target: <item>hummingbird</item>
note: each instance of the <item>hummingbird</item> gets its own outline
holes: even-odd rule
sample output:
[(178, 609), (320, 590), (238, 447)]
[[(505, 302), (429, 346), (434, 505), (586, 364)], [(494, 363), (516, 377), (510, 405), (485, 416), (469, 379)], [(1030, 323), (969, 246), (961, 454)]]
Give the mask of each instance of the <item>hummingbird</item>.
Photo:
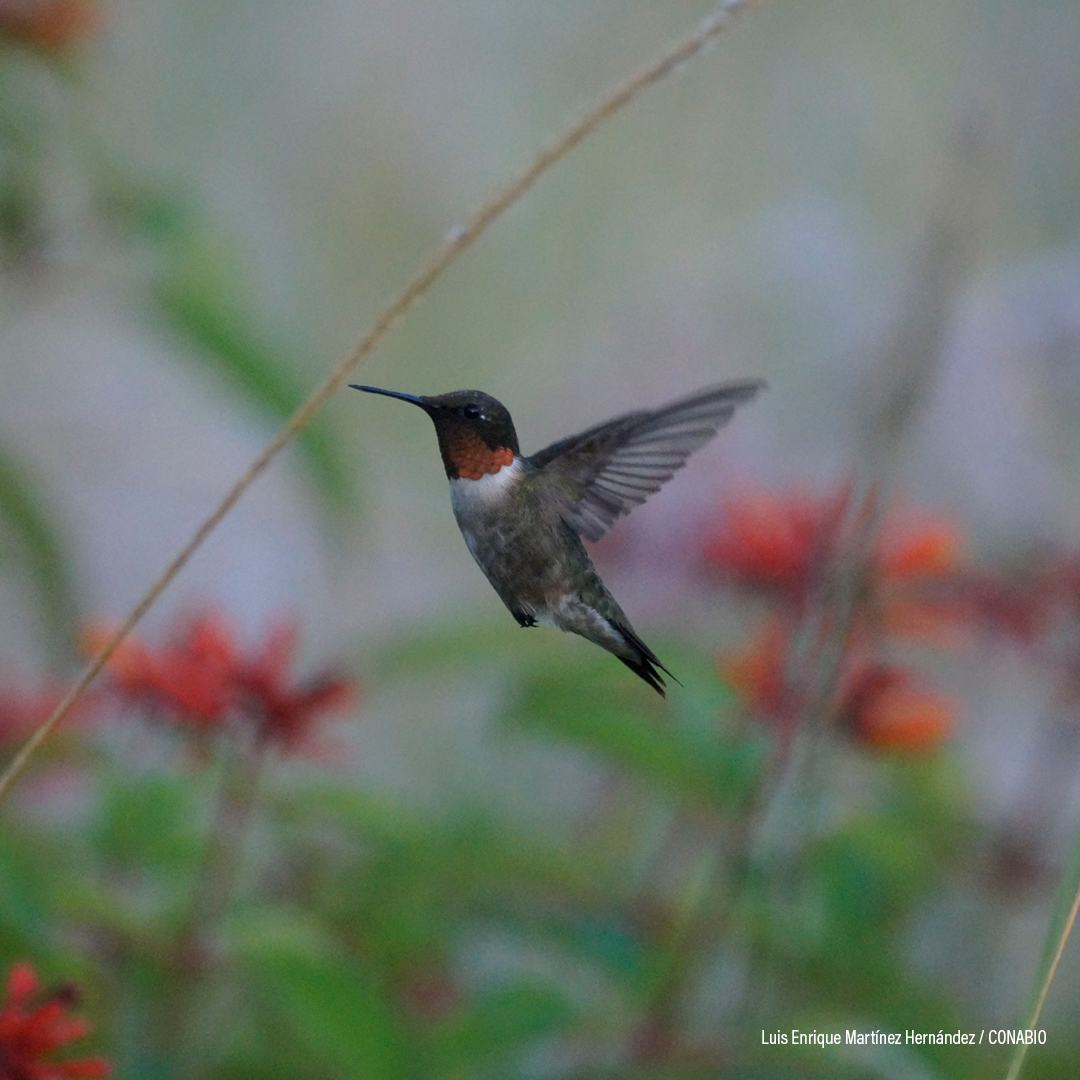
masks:
[(530, 456), (522, 456), (509, 410), (495, 398), (481, 391), (463, 390), (435, 396), (419, 396), (353, 383), (352, 388), (409, 402), (423, 409), (433, 421), (457, 523), (470, 553), (520, 627), (551, 625), (579, 635), (609, 651), (663, 697), (667, 685), (661, 672), (675, 678), (636, 632), (598, 574), (582, 540), (598, 541), (616, 521), (648, 498), (729, 420), (737, 407), (753, 399), (766, 383), (749, 379), (710, 387), (656, 409), (630, 412), (555, 443)]

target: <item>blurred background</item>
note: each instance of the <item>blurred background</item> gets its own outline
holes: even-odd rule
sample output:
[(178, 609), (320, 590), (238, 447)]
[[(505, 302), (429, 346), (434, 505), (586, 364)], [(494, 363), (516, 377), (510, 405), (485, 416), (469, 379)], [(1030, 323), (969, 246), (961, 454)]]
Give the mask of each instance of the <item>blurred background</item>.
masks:
[[(87, 705), (52, 742), (2, 809), (0, 961), (33, 965), (44, 994), (74, 978), (94, 1034), (70, 1051), (121, 1076), (595, 1077), (1003, 1075), (1008, 1053), (996, 1047), (810, 1048), (762, 1045), (763, 1031), (1020, 1027), (1063, 876), (1069, 881), (1080, 756), (1080, 86), (1080, 7), (1069, 0), (759, 5), (702, 56), (591, 136), (452, 268), (360, 371), (361, 381), (421, 395), (481, 388), (509, 406), (526, 453), (596, 422), (731, 378), (765, 377), (771, 388), (593, 551), (601, 573), (637, 628), (681, 681), (663, 703), (605, 653), (546, 630), (521, 635), (459, 539), (430, 422), (398, 403), (344, 391), (244, 498), (151, 611)], [(498, 2), (0, 0), (0, 735), (8, 757), (47, 711), (105, 627), (121, 618), (315, 382), (360, 336), (421, 259), (550, 137), (713, 9), (699, 0)], [(1025, 1076), (1075, 1076), (1080, 965), (1067, 951)], [(8, 1011), (38, 1000), (12, 975)]]

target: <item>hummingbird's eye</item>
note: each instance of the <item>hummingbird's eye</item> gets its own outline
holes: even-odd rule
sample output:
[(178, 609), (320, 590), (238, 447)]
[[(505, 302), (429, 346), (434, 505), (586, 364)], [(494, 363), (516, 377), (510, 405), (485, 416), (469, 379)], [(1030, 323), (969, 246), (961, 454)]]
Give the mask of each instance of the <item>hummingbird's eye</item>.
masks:
[(481, 409), (475, 404), (469, 404), (464, 407), (463, 414), (467, 419), (474, 420), (480, 417)]

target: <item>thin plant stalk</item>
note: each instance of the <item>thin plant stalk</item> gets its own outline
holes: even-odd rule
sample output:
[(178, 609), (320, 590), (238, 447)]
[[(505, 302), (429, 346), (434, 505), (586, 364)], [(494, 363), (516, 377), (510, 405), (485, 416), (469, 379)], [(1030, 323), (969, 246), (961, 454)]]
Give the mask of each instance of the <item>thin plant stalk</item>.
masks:
[(962, 113), (953, 125), (937, 185), (929, 200), (918, 243), (914, 249), (896, 317), (876, 345), (860, 459), (867, 463), (856, 477), (840, 528), (838, 549), (815, 605), (817, 609), (794, 646), (789, 662), (791, 684), (801, 688), (804, 703), (795, 726), (798, 743), (777, 798), (784, 804), (782, 830), (789, 849), (799, 849), (815, 825), (813, 809), (829, 747), (836, 690), (842, 676), (847, 646), (863, 603), (875, 537), (879, 534), (905, 440), (930, 393), (947, 344), (950, 323), (972, 272), (995, 205), (1000, 171), (993, 119), (979, 106)]
[[(686, 898), (663, 944), (668, 959), (649, 995), (630, 1041), (633, 1066), (664, 1064), (677, 1047), (679, 1012), (699, 978), (708, 957), (708, 946), (723, 937), (736, 914), (741, 897), (741, 880), (754, 836), (782, 778), (787, 774), (790, 739), (767, 762), (755, 791), (750, 793), (732, 822), (707, 818), (702, 826), (706, 837)], [(672, 839), (681, 822), (676, 820), (670, 832)]]
[(124, 619), (53, 711), (31, 736), (0, 775), (1, 800), (36, 751), (96, 677), (125, 638), (256, 479), (326, 401), (346, 382), (355, 367), (376, 349), (395, 326), (455, 260), (538, 181), (540, 177), (569, 154), (579, 143), (648, 89), (700, 54), (754, 0), (728, 0), (693, 31), (637, 74), (620, 84), (564, 133), (537, 153), (529, 165), (504, 185), (461, 226), (453, 228), (416, 273), (381, 312), (363, 338), (331, 371), (289, 418), (280, 431), (237, 480)]
[(185, 1060), (192, 1045), (188, 1037), (196, 1010), (196, 994), (206, 968), (214, 962), (211, 937), (232, 904), (255, 809), (267, 747), (261, 740), (246, 745), (235, 739), (229, 740), (222, 757), (216, 803), (203, 850), (195, 875), (188, 907), (174, 941), (173, 954), (179, 988), (179, 1000), (173, 1002), (163, 1050), (193, 1067), (197, 1063)]
[(874, 363), (859, 461), (865, 463), (854, 477), (836, 533), (837, 548), (785, 664), (785, 681), (797, 690), (802, 703), (795, 718), (786, 764), (756, 828), (748, 837), (746, 856), (764, 868), (769, 890), (777, 897), (787, 896), (806, 875), (810, 841), (816, 833), (828, 785), (826, 771), (837, 717), (836, 694), (842, 683), (851, 639), (865, 608), (876, 538), (880, 533), (903, 447), (914, 421), (930, 393), (947, 344), (949, 328), (964, 288), (970, 279), (995, 200), (999, 170), (992, 124), (981, 108), (960, 117), (944, 156), (942, 173), (928, 204), (920, 237), (911, 256), (906, 285), (894, 320), (873, 349)]
[[(1080, 831), (1078, 831), (1057, 895), (1041, 963), (1035, 977), (1036, 992), (1026, 1025), (1026, 1029), (1034, 1029), (1038, 1022), (1061, 959), (1080, 909)], [(1012, 1058), (1005, 1080), (1018, 1080), (1025, 1060), (1028, 1048), (1026, 1044), (1018, 1044)]]
[(187, 912), (177, 938), (177, 950), (182, 962), (184, 952), (197, 947), (200, 935), (215, 925), (226, 912), (233, 897), (247, 834), (256, 804), (262, 767), (266, 754), (266, 746), (260, 742), (252, 746), (231, 748), (225, 752), (215, 810), (195, 879)]

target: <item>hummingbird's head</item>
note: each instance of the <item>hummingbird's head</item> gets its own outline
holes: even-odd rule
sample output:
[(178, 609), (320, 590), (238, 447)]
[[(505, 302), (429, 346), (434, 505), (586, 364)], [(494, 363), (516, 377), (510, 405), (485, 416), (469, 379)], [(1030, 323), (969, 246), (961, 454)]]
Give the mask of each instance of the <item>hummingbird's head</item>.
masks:
[(416, 396), (363, 385), (351, 384), (356, 389), (398, 398), (413, 403), (426, 411), (434, 423), (441, 453), (448, 478), (477, 480), (488, 474), (498, 473), (501, 468), (512, 463), (520, 451), (510, 412), (496, 399), (480, 391), (464, 390), (436, 396)]

